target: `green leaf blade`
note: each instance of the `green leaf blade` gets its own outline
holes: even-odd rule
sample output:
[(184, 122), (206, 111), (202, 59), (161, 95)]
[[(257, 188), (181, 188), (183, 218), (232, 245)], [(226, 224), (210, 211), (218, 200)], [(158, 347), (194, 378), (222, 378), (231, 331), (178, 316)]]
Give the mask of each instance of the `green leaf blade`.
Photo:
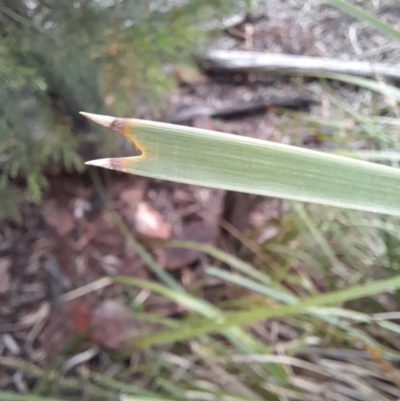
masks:
[(343, 0), (328, 0), (328, 2), (337, 8), (341, 10), (360, 21), (369, 23), (370, 25), (378, 31), (396, 40), (400, 40), (400, 31), (394, 28), (380, 19), (356, 6), (355, 6), (348, 2)]
[(376, 281), (371, 283), (347, 288), (345, 289), (311, 297), (293, 304), (274, 307), (269, 306), (242, 312), (236, 312), (226, 313), (223, 318), (212, 321), (206, 321), (196, 327), (187, 326), (178, 330), (165, 330), (149, 336), (141, 338), (137, 338), (136, 344), (142, 347), (163, 343), (168, 343), (185, 340), (202, 335), (215, 333), (233, 326), (245, 326), (262, 320), (292, 315), (306, 314), (310, 313), (310, 307), (317, 307), (335, 305), (352, 300), (376, 295), (383, 292), (392, 291), (397, 291), (400, 287), (400, 277), (396, 276), (388, 279)]
[(182, 126), (135, 119), (117, 119), (110, 117), (86, 115), (98, 123), (103, 118), (103, 125), (110, 127), (122, 133), (142, 151), (142, 156), (135, 157), (95, 160), (87, 164), (105, 167), (142, 176), (202, 186), (249, 193), (266, 196), (400, 216), (400, 170), (390, 167), (337, 155), (257, 139)]

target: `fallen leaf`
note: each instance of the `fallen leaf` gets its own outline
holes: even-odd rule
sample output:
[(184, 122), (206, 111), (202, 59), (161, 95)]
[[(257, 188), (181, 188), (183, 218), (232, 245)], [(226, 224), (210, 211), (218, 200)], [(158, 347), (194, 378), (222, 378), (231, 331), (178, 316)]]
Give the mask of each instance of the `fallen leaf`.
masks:
[(130, 309), (120, 302), (116, 300), (106, 300), (96, 307), (92, 315), (90, 325), (93, 331), (92, 336), (93, 341), (100, 345), (105, 346), (114, 350), (123, 350), (128, 348), (131, 344), (130, 339), (138, 333), (139, 327), (137, 320), (134, 318)]
[(118, 272), (118, 274), (128, 276), (145, 279), (149, 279), (149, 270), (143, 261), (143, 259), (131, 248), (129, 244), (126, 244), (125, 254), (121, 263), (121, 268)]
[(140, 202), (137, 206), (137, 209), (134, 218), (134, 223), (137, 233), (146, 238), (157, 239), (169, 239), (172, 232), (172, 228), (170, 224), (166, 221), (164, 217), (161, 213), (144, 202)]
[(122, 191), (120, 195), (120, 199), (126, 203), (128, 205), (135, 205), (135, 206), (143, 200), (143, 188), (139, 186), (134, 186), (136, 187), (129, 188)]
[[(177, 269), (188, 265), (194, 262), (201, 257), (202, 253), (198, 251), (190, 249), (174, 247), (159, 248), (155, 251), (158, 263), (166, 269)], [(209, 225), (202, 221), (196, 221), (184, 225), (180, 235), (173, 239), (197, 242), (199, 243), (212, 245), (214, 241), (214, 235), (213, 231), (209, 226)]]
[(67, 234), (72, 231), (75, 225), (73, 215), (64, 209), (59, 207), (54, 199), (50, 199), (44, 203), (42, 211), (43, 216), (46, 223), (49, 226), (60, 236), (63, 236)]
[(71, 341), (75, 339), (77, 335), (82, 334), (89, 330), (90, 326), (90, 314), (91, 308), (88, 302), (82, 298), (59, 304), (52, 309), (50, 313), (46, 324), (40, 338), (44, 351), (49, 358), (53, 357), (68, 345)]
[(7, 292), (9, 288), (11, 280), (10, 270), (11, 264), (11, 260), (7, 258), (3, 258), (1, 259), (0, 260), (0, 294), (3, 294)]
[(32, 253), (29, 258), (29, 259), (31, 263), (35, 261), (39, 260), (39, 258), (46, 255), (51, 252), (51, 250), (55, 247), (56, 243), (56, 241), (54, 237), (53, 238), (45, 237), (41, 237), (36, 240), (32, 245)]

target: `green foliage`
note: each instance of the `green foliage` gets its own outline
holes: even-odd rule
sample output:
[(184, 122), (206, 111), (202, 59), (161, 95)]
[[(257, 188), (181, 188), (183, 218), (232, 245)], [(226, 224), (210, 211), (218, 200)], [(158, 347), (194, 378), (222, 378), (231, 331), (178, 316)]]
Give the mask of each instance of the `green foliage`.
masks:
[[(28, 3), (22, 0), (4, 0), (0, 6), (0, 168), (1, 173), (0, 191), (10, 185), (10, 179), (23, 178), (27, 184), (28, 200), (39, 201), (46, 182), (43, 174), (44, 170), (64, 167), (70, 170), (84, 168), (78, 153), (88, 147), (89, 127), (85, 119), (77, 114), (82, 109), (98, 112), (133, 115), (135, 106), (145, 103), (155, 110), (159, 106), (157, 102), (164, 90), (171, 86), (171, 80), (162, 69), (166, 63), (183, 61), (189, 51), (202, 45), (207, 37), (206, 33), (199, 35), (201, 23), (217, 16), (235, 2), (227, 1), (206, 1), (192, 0), (181, 6), (171, 6), (167, 9), (168, 2), (163, 2), (163, 9), (151, 10), (148, 2), (133, 0), (106, 2), (83, 0), (50, 3), (43, 0)], [(94, 153), (100, 155), (105, 150), (96, 145)], [(115, 144), (108, 141), (106, 145), (108, 154)], [(99, 143), (104, 142), (100, 136)]]
[(129, 157), (94, 160), (85, 163), (141, 176), (189, 184), (253, 194), (353, 209), (400, 216), (400, 209), (398, 201), (398, 191), (400, 187), (400, 173), (398, 169), (313, 150), (208, 130), (136, 119), (121, 119), (81, 112), (94, 122), (109, 128), (116, 122), (121, 134), (125, 135), (143, 154), (139, 157), (135, 156)]
[(400, 40), (400, 31), (371, 14), (356, 6), (352, 4), (347, 1), (341, 0), (328, 0), (329, 3), (353, 17), (363, 22), (367, 23), (378, 31), (396, 40)]

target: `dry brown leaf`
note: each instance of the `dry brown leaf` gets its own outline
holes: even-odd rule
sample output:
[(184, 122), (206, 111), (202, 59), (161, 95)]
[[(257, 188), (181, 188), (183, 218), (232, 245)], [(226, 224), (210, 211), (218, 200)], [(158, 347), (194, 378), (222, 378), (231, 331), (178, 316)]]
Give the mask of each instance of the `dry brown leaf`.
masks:
[(11, 280), (10, 270), (11, 264), (11, 260), (7, 258), (3, 258), (1, 259), (0, 260), (0, 294), (3, 294), (7, 292), (9, 288)]
[(118, 273), (122, 275), (145, 279), (149, 279), (149, 270), (143, 261), (143, 259), (127, 244), (123, 261), (121, 264), (121, 268)]
[(143, 200), (143, 189), (138, 186), (134, 186), (136, 187), (129, 188), (122, 191), (120, 195), (120, 199), (126, 203), (128, 205), (135, 206), (140, 202)]
[[(201, 252), (191, 249), (170, 247), (172, 248), (162, 248), (155, 251), (157, 258), (159, 264), (166, 269), (177, 269), (188, 265), (196, 261), (201, 256)], [(202, 221), (196, 221), (188, 224), (184, 225), (179, 237), (175, 239), (197, 242), (204, 244), (213, 244), (214, 240), (214, 234), (209, 225)]]
[(60, 351), (66, 347), (76, 336), (89, 330), (90, 326), (90, 305), (85, 299), (81, 298), (72, 301), (63, 303), (56, 306), (51, 310), (47, 323), (40, 338), (44, 351), (49, 358), (53, 357)]
[(52, 238), (46, 237), (43, 237), (39, 238), (32, 244), (33, 252), (30, 257), (30, 261), (37, 260), (41, 257), (49, 253), (51, 253), (51, 250), (55, 247), (56, 243), (56, 241), (54, 237)]
[(42, 213), (45, 221), (47, 225), (51, 227), (59, 236), (63, 236), (67, 234), (72, 231), (75, 225), (73, 215), (64, 209), (60, 208), (55, 200), (52, 199), (45, 202), (43, 206)]
[(134, 218), (134, 223), (137, 233), (146, 238), (155, 239), (169, 239), (171, 235), (172, 231), (171, 225), (167, 222), (162, 214), (144, 202), (140, 202), (137, 207), (137, 209)]
[(120, 302), (116, 300), (106, 300), (96, 307), (92, 315), (90, 327), (93, 329), (92, 337), (96, 343), (114, 350), (123, 350), (128, 348), (131, 344), (130, 339), (138, 334), (139, 326), (137, 321), (133, 316), (131, 310)]

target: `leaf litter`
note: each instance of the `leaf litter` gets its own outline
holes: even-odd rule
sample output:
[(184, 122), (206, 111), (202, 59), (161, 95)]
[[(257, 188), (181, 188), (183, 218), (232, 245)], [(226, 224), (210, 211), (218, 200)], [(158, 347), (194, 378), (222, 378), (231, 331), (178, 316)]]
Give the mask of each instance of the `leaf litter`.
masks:
[[(50, 181), (50, 189), (41, 209), (25, 204), (22, 211), (25, 221), (19, 226), (6, 221), (0, 224), (1, 238), (7, 238), (1, 250), (0, 269), (0, 334), (6, 330), (7, 338), (0, 340), (0, 358), (15, 356), (21, 361), (25, 359), (43, 368), (54, 355), (81, 334), (87, 335), (75, 350), (82, 359), (67, 366), (72, 372), (81, 362), (96, 370), (98, 362), (96, 352), (83, 353), (96, 347), (114, 350), (125, 349), (138, 324), (125, 300), (141, 295), (116, 284), (87, 288), (106, 275), (125, 275), (147, 279), (153, 278), (136, 252), (129, 246), (106, 208), (95, 203), (90, 180), (63, 176)], [(134, 235), (145, 239), (186, 239), (219, 246), (230, 251), (235, 250), (227, 243), (221, 242), (219, 221), (224, 210), (225, 192), (215, 193), (206, 189), (149, 180), (144, 183), (135, 178), (112, 175), (104, 186), (116, 209)], [(387, 58), (384, 40), (379, 36), (364, 35), (365, 26), (354, 24), (355, 37), (346, 35), (347, 29), (353, 22), (331, 8), (312, 7), (312, 12), (306, 13), (297, 1), (273, 2), (269, 9), (274, 18), (257, 23), (253, 32), (244, 29), (235, 39), (225, 37), (216, 44), (220, 47), (295, 53), (322, 56), (354, 57), (353, 50), (361, 58), (375, 50), (375, 61)], [(169, 94), (168, 99), (178, 112), (198, 106), (199, 110), (226, 109), (271, 97), (295, 93), (289, 82), (269, 77), (242, 76), (239, 83), (229, 76), (201, 75), (181, 69), (176, 71), (180, 87)], [(314, 135), (314, 129), (294, 126), (292, 115), (271, 112), (235, 120), (213, 119), (200, 112), (183, 123), (191, 125), (288, 143), (299, 143)], [(361, 399), (356, 384), (346, 382), (344, 375), (348, 372), (345, 362), (350, 350), (331, 349), (331, 354), (314, 346), (301, 356), (342, 375), (329, 389), (333, 394)], [(203, 259), (201, 253), (180, 248), (157, 248), (152, 250), (160, 265), (166, 269), (171, 269), (176, 277), (190, 287), (197, 278), (187, 279), (193, 272), (193, 262)], [(285, 211), (273, 201), (260, 203), (253, 212), (251, 228), (257, 227), (256, 239), (262, 243), (279, 235), (272, 223)], [(0, 388), (25, 390), (31, 374), (38, 380), (41, 374), (33, 368), (25, 369), (20, 363), (4, 365), (0, 360)], [(297, 341), (299, 333), (279, 320), (255, 328), (261, 337), (279, 343)], [(148, 309), (163, 316), (179, 315), (182, 311), (175, 304), (155, 299)], [(315, 384), (302, 369), (295, 371), (296, 384), (307, 392), (314, 392)], [(61, 297), (85, 287), (84, 296), (61, 303)], [(357, 351), (359, 365), (370, 363), (367, 352)], [(208, 299), (218, 298), (215, 287), (204, 288), (204, 294), (211, 290)], [(327, 113), (323, 106), (313, 106), (312, 113), (320, 114)], [(139, 118), (152, 118), (150, 112), (143, 108)], [(343, 94), (351, 100), (357, 97), (355, 93), (343, 90)], [(32, 328), (38, 321), (44, 324), (43, 330), (36, 331)], [(393, 387), (382, 392), (400, 397)], [(209, 369), (202, 371), (199, 365), (200, 377), (209, 377)], [(307, 266), (296, 266), (297, 274), (307, 271)], [(335, 366), (326, 362), (327, 358), (339, 360)], [(331, 32), (340, 32), (340, 38), (331, 38)], [(324, 388), (320, 386), (315, 392), (322, 394)], [(358, 384), (368, 385), (363, 377)], [(28, 287), (29, 283), (37, 283), (38, 287)], [(301, 11), (301, 24), (296, 22)], [(50, 260), (53, 267), (45, 269)], [(307, 94), (315, 92), (306, 87)], [(323, 383), (324, 379), (319, 377), (317, 382)], [(384, 10), (386, 18), (392, 17)], [(376, 370), (376, 365), (367, 365)]]

